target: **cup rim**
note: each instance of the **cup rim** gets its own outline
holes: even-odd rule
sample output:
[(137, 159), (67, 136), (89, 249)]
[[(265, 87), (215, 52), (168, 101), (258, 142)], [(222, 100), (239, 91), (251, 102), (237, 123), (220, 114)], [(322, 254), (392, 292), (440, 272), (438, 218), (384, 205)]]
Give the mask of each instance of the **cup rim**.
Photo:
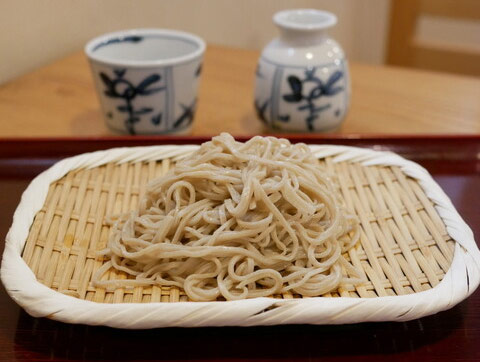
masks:
[[(204, 40), (198, 36), (187, 32), (169, 29), (147, 28), (137, 28), (106, 33), (96, 37), (87, 42), (84, 48), (85, 53), (90, 60), (100, 63), (108, 65), (128, 67), (144, 68), (174, 65), (184, 63), (197, 59), (205, 52), (206, 44)], [(191, 41), (198, 46), (195, 50), (185, 55), (165, 59), (153, 60), (127, 60), (106, 58), (95, 54), (95, 48), (100, 45), (109, 41), (109, 40), (122, 38), (128, 36), (144, 36), (147, 35), (174, 36), (180, 39)]]
[[(337, 24), (337, 19), (336, 15), (328, 11), (321, 10), (309, 8), (303, 9), (289, 9), (280, 11), (274, 14), (273, 19), (274, 23), (281, 28), (304, 31), (312, 31), (324, 29), (329, 28)], [(312, 22), (307, 24), (293, 21), (287, 18), (291, 15), (298, 15), (300, 16), (305, 14), (314, 15), (324, 18), (316, 22)]]

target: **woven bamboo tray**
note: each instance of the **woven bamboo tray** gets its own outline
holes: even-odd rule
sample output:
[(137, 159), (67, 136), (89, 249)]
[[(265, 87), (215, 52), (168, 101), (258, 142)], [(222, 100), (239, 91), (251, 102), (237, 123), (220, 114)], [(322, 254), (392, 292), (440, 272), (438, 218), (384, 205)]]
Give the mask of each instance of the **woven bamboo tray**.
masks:
[[(480, 254), (469, 229), (440, 188), (423, 168), (394, 154), (341, 146), (311, 146), (314, 152), (330, 171), (337, 175), (341, 191), (348, 209), (357, 215), (361, 223), (361, 240), (345, 257), (362, 271), (367, 282), (359, 285), (348, 285), (330, 293), (312, 299), (288, 293), (267, 298), (258, 298), (240, 301), (190, 302), (183, 290), (173, 287), (153, 286), (149, 287), (121, 288), (111, 291), (93, 287), (91, 280), (93, 273), (106, 261), (95, 253), (106, 246), (110, 230), (105, 216), (120, 214), (136, 208), (149, 180), (160, 176), (173, 166), (176, 158), (188, 156), (198, 146), (157, 146), (117, 149), (86, 154), (61, 161), (34, 180), (24, 194), (14, 217), (14, 222), (8, 235), (2, 266), (2, 279), (10, 295), (31, 314), (76, 323), (99, 324), (128, 328), (146, 328), (164, 326), (252, 325), (295, 323), (344, 323), (381, 320), (404, 320), (416, 318), (451, 307), (472, 293), (479, 283)], [(128, 278), (126, 274), (112, 269), (104, 278)]]

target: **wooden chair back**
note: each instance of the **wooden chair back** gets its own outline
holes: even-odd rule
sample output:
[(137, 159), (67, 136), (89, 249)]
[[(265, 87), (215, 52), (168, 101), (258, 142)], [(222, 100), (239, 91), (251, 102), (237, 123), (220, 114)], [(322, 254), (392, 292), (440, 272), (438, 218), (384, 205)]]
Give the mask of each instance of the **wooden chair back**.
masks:
[(441, 42), (427, 43), (419, 38), (416, 30), (419, 16), (438, 16), (463, 20), (480, 20), (480, 0), (392, 0), (390, 20), (390, 30), (387, 59), (388, 64), (443, 71), (480, 76), (480, 50), (472, 49)]

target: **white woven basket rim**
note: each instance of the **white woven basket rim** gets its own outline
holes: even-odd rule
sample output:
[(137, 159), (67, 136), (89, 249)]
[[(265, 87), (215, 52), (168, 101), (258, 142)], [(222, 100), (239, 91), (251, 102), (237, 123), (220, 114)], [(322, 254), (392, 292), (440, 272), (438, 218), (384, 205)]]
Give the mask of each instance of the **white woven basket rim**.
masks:
[(119, 148), (83, 154), (62, 160), (36, 177), (25, 191), (15, 212), (12, 225), (6, 237), (6, 243), (1, 266), (1, 278), (9, 295), (33, 317), (47, 317), (64, 322), (137, 329), (161, 327), (240, 326), (290, 324), (339, 324), (372, 321), (405, 321), (436, 313), (452, 307), (473, 293), (480, 281), (480, 252), (474, 240), (472, 232), (460, 216), (447, 196), (424, 168), (393, 153), (353, 147), (329, 145), (310, 145), (311, 149), (318, 158), (333, 157), (334, 162), (351, 161), (366, 165), (398, 166), (407, 175), (417, 180), (435, 207), (446, 226), (448, 233), (456, 243), (452, 264), (440, 284), (426, 291), (406, 295), (369, 298), (324, 298), (286, 299), (258, 298), (235, 301), (157, 303), (125, 303), (111, 304), (88, 301), (65, 295), (51, 289), (37, 281), (35, 275), (22, 258), (21, 254), (36, 213), (42, 208), (47, 195), (50, 183), (59, 179), (74, 169), (98, 167), (110, 162), (118, 163), (160, 160), (167, 158), (181, 158), (198, 149), (198, 145), (167, 145), (142, 147)]

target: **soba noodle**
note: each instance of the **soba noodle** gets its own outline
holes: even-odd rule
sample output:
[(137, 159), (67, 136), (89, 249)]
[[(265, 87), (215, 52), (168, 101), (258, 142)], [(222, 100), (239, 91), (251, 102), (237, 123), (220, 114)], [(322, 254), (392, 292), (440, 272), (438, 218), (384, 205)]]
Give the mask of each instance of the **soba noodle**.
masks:
[[(100, 253), (111, 259), (95, 272), (93, 280), (95, 286), (109, 288), (156, 285), (180, 287), (192, 301), (211, 301), (222, 297), (229, 300), (267, 296), (279, 293), (291, 292), (306, 296), (317, 296), (333, 291), (343, 284), (360, 281), (359, 273), (342, 255), (355, 245), (359, 238), (359, 227), (355, 217), (347, 213), (340, 200), (338, 190), (306, 144), (291, 145), (288, 140), (271, 137), (255, 137), (245, 143), (236, 142), (229, 134), (224, 133), (201, 145), (200, 149), (177, 163), (166, 175), (150, 182), (137, 210), (114, 220), (107, 248)], [(112, 267), (134, 277), (129, 279), (103, 280), (102, 276)]]

